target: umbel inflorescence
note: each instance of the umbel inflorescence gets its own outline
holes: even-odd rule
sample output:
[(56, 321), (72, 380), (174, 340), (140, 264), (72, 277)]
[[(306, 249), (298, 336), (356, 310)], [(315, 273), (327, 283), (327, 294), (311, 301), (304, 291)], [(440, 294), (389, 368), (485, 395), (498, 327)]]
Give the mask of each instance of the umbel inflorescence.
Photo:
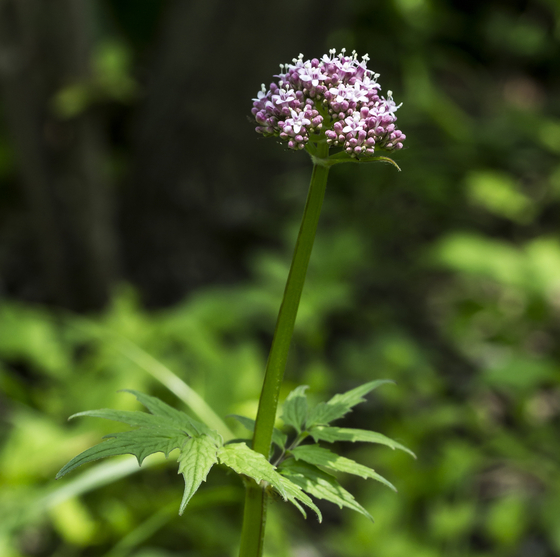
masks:
[(360, 61), (355, 51), (347, 57), (343, 48), (339, 54), (333, 49), (321, 58), (304, 61), (302, 53), (291, 64), (281, 65), (281, 73), (277, 75), (278, 83), (272, 82), (268, 91), (264, 84), (253, 104), (252, 113), (258, 125), (256, 131), (266, 136), (277, 136), (290, 148), (296, 150), (305, 148), (310, 141), (325, 140), (329, 146), (340, 148), (353, 158), (363, 158), (372, 156), (377, 148), (389, 151), (401, 149), (406, 136), (395, 127), (397, 106), (392, 97), (391, 91), (387, 91), (387, 98), (380, 96), (380, 85), (376, 82), (379, 75), (367, 69), (368, 55), (364, 55)]

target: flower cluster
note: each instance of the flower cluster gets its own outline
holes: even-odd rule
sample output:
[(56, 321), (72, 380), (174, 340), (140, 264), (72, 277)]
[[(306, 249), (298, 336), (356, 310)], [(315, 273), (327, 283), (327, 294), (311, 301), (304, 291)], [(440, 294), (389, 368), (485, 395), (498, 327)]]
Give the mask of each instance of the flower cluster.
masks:
[(391, 90), (387, 94), (387, 98), (379, 96), (380, 86), (377, 82), (378, 75), (367, 69), (368, 56), (364, 55), (360, 62), (355, 52), (346, 57), (344, 48), (339, 54), (333, 49), (320, 59), (304, 60), (302, 54), (290, 64), (280, 65), (281, 73), (277, 75), (278, 83), (272, 82), (268, 91), (264, 84), (253, 104), (252, 113), (258, 125), (255, 130), (264, 135), (276, 136), (287, 143), (288, 147), (295, 150), (304, 148), (312, 136), (324, 137), (330, 146), (341, 148), (353, 157), (365, 157), (373, 155), (376, 147), (386, 150), (399, 150), (405, 137), (395, 126), (397, 106), (393, 100)]

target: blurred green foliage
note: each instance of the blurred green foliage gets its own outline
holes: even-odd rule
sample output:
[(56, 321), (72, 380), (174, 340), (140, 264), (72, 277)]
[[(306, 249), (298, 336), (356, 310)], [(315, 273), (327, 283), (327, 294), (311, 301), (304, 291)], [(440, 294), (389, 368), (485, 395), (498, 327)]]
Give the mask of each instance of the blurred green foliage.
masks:
[(97, 44), (92, 56), (92, 76), (86, 80), (81, 80), (67, 85), (60, 89), (52, 99), (52, 109), (57, 116), (63, 119), (75, 117), (90, 108), (97, 103), (112, 101), (123, 103), (128, 103), (132, 101), (137, 92), (138, 86), (130, 74), (131, 70), (131, 54), (122, 42), (114, 40), (103, 40)]
[[(349, 416), (344, 425), (381, 431), (414, 450), (419, 460), (383, 447), (339, 447), (395, 482), (398, 495), (358, 479), (346, 484), (377, 522), (323, 504), (324, 523), (306, 522), (279, 501), (271, 505), (266, 556), (387, 557), (546, 557), (560, 554), (560, 245), (558, 218), (560, 206), (560, 7), (554, 0), (473, 2), (464, 8), (454, 1), (398, 0), (384, 3), (358, 1), (344, 5), (346, 20), (329, 28), (313, 56), (333, 46), (368, 52), (385, 88), (392, 88), (400, 102), (399, 126), (407, 135), (407, 150), (398, 155), (402, 173), (384, 165), (333, 169), (296, 330), (283, 396), (300, 383), (310, 385), (309, 396), (318, 399), (380, 377), (396, 380)], [(103, 407), (136, 410), (135, 402), (117, 391), (124, 388), (148, 392), (184, 409), (181, 382), (161, 383), (150, 356), (195, 390), (223, 418), (229, 414), (255, 415), (266, 355), (287, 271), (308, 167), (270, 178), (280, 207), (294, 206), (293, 222), (285, 222), (283, 248), (265, 251), (254, 249), (248, 260), (248, 279), (236, 285), (198, 289), (179, 304), (163, 310), (145, 310), (134, 287), (121, 287), (107, 311), (86, 317), (3, 299), (0, 303), (0, 487), (0, 555), (8, 557), (151, 557), (236, 555), (244, 491), (238, 480), (221, 471), (194, 497), (183, 517), (176, 516), (182, 492), (181, 478), (159, 458), (146, 459), (147, 472), (139, 474), (133, 457), (97, 465), (55, 484), (52, 479), (64, 462), (114, 428), (95, 420), (65, 421), (74, 412)], [(72, 116), (101, 100), (135, 103), (136, 88), (127, 47), (102, 39), (92, 83), (67, 85), (53, 101), (63, 115)], [(152, 15), (134, 24), (135, 2), (114, 2), (130, 44), (147, 48)], [(11, 146), (0, 128), (0, 179), (12, 184), (16, 166)], [(12, 204), (13, 188), (0, 188), (3, 205)], [(244, 431), (229, 419), (228, 426), (242, 437)]]
[[(538, 535), (541, 544), (558, 551), (558, 509), (560, 451), (557, 442), (560, 390), (557, 359), (550, 354), (551, 340), (544, 329), (554, 310), (553, 283), (535, 273), (535, 261), (558, 261), (559, 246), (543, 240), (537, 249), (507, 251), (503, 245), (468, 236), (446, 238), (434, 251), (433, 264), (454, 271), (433, 293), (435, 318), (448, 339), (477, 369), (462, 397), (448, 395), (444, 372), (435, 369), (425, 348), (393, 325), (365, 333), (361, 339), (349, 338), (329, 354), (324, 326), (337, 315), (353, 309), (351, 275), (372, 265), (361, 257), (358, 238), (348, 233), (320, 236), (309, 277), (285, 392), (295, 384), (309, 383), (315, 397), (337, 385), (350, 385), (381, 375), (394, 378), (399, 384), (376, 393), (374, 404), (361, 407), (350, 416), (353, 425), (372, 427), (402, 441), (419, 453), (417, 462), (389, 449), (360, 447), (351, 450), (361, 459), (397, 479), (399, 494), (386, 493), (357, 479), (353, 485), (377, 523), (372, 527), (365, 518), (345, 516), (342, 527), (329, 529), (329, 521), (340, 522), (337, 508), (325, 508), (326, 526), (294, 525), (292, 543), (313, 545), (318, 554), (328, 554), (330, 543), (343, 555), (457, 554), (508, 555)], [(108, 312), (90, 320), (6, 302), (1, 305), (0, 342), (2, 390), (11, 401), (0, 465), (2, 484), (2, 554), (9, 556), (36, 554), (69, 554), (94, 546), (98, 555), (146, 555), (145, 542), (170, 550), (160, 555), (172, 555), (175, 547), (199, 548), (193, 555), (234, 554), (243, 491), (235, 479), (219, 473), (196, 497), (182, 518), (175, 516), (182, 485), (159, 460), (153, 470), (111, 483), (111, 468), (88, 485), (70, 490), (62, 500), (55, 495), (64, 485), (53, 485), (52, 478), (62, 463), (109, 431), (95, 420), (66, 425), (66, 417), (73, 412), (96, 407), (134, 408), (133, 402), (116, 391), (122, 388), (144, 389), (178, 405), (177, 399), (119, 349), (125, 337), (176, 372), (223, 416), (231, 413), (254, 414), (266, 355), (257, 336), (271, 330), (289, 258), (264, 253), (254, 259), (254, 279), (245, 285), (199, 292), (178, 307), (148, 315), (142, 310), (132, 290), (123, 289)], [(287, 542), (274, 536), (277, 521), (290, 531), (297, 518), (279, 502), (274, 504), (269, 555), (290, 555)], [(514, 252), (519, 276), (497, 272), (501, 260), (505, 266)], [(471, 253), (457, 264), (455, 253)], [(137, 467), (130, 459), (126, 475)], [(472, 247), (482, 245), (478, 260)]]

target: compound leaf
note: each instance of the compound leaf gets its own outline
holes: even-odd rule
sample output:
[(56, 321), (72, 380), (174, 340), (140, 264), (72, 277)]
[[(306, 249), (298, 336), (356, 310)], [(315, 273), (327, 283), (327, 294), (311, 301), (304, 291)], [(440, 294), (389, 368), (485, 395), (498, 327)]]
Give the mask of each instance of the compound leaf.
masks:
[(265, 459), (263, 455), (252, 450), (245, 443), (233, 443), (224, 446), (218, 449), (218, 456), (219, 462), (231, 468), (239, 474), (245, 475), (250, 477), (258, 483), (264, 480), (270, 484), (284, 499), (291, 502), (306, 516), (304, 510), (297, 502), (300, 501), (315, 511), (321, 520), (321, 514), (318, 508), (314, 505), (312, 501), (299, 487), (280, 475), (272, 464)]
[(162, 452), (167, 456), (173, 449), (182, 447), (187, 438), (183, 432), (174, 428), (159, 427), (154, 429), (139, 429), (112, 434), (105, 436), (107, 440), (86, 450), (68, 462), (58, 473), (56, 479), (60, 478), (80, 465), (107, 457), (128, 454), (135, 455), (140, 466), (147, 456), (157, 452)]
[(187, 431), (188, 435), (193, 436), (204, 434), (214, 437), (216, 434), (205, 425), (191, 418), (186, 414), (168, 405), (159, 399), (137, 391), (125, 389), (124, 391), (133, 394), (141, 404), (145, 406), (153, 415), (169, 420)]
[(299, 434), (304, 429), (307, 418), (307, 398), (305, 394), (305, 390), (308, 389), (308, 386), (303, 385), (290, 392), (283, 406), (283, 412), (281, 417), (285, 424), (294, 427)]
[(345, 507), (360, 513), (373, 521), (371, 516), (354, 498), (348, 491), (343, 488), (333, 476), (306, 462), (299, 462), (293, 459), (288, 459), (279, 467), (279, 472), (302, 489), (317, 498), (329, 501), (339, 506), (339, 508)]
[(182, 515), (185, 508), (192, 497), (206, 478), (211, 468), (218, 461), (216, 445), (207, 435), (189, 438), (184, 444), (178, 457), (179, 467), (178, 473), (184, 475), (185, 487), (183, 497), (181, 502), (179, 514)]
[(356, 405), (364, 401), (364, 396), (381, 385), (387, 383), (394, 383), (390, 380), (376, 380), (357, 387), (345, 393), (335, 395), (329, 401), (318, 404), (310, 413), (307, 419), (307, 428), (317, 425), (327, 425), (332, 421), (340, 418), (347, 414)]
[(315, 445), (303, 445), (295, 448), (290, 451), (291, 455), (297, 460), (301, 460), (310, 464), (317, 466), (324, 467), (330, 470), (347, 473), (360, 476), (363, 478), (372, 478), (397, 491), (395, 487), (387, 480), (378, 474), (372, 469), (347, 458), (338, 455), (325, 448)]
[(218, 451), (219, 462), (231, 468), (236, 472), (250, 477), (258, 483), (264, 480), (274, 486), (285, 500), (286, 494), (282, 487), (277, 480), (277, 473), (273, 465), (265, 459), (263, 455), (252, 450), (244, 443), (232, 443), (222, 447)]
[[(144, 427), (148, 428), (167, 427), (171, 427), (180, 431), (184, 430), (181, 422), (143, 412), (135, 411), (122, 411), (110, 409), (100, 409), (96, 410), (86, 411), (72, 415), (69, 419), (73, 419), (77, 417), (96, 417), (124, 423), (134, 427)], [(185, 434), (190, 434), (185, 431)]]
[(287, 500), (296, 506), (305, 518), (307, 518), (305, 511), (301, 505), (297, 501), (301, 502), (310, 508), (316, 513), (319, 522), (322, 522), (322, 514), (317, 506), (313, 502), (311, 498), (307, 495), (297, 483), (291, 481), (291, 479), (278, 473), (279, 478), (278, 481), (283, 487), (287, 495)]
[(403, 445), (379, 433), (371, 431), (358, 429), (323, 426), (316, 426), (307, 430), (316, 442), (320, 440), (332, 443), (337, 441), (366, 442), (380, 444), (390, 447), (393, 449), (399, 449), (408, 453), (416, 458), (415, 454)]
[(127, 454), (132, 454), (136, 457), (140, 466), (147, 456), (157, 452), (162, 452), (167, 456), (174, 449), (183, 447), (188, 438), (203, 434), (211, 437), (215, 444), (221, 445), (221, 438), (217, 432), (194, 420), (184, 413), (173, 408), (156, 398), (136, 391), (126, 391), (133, 394), (152, 413), (113, 410), (109, 409), (92, 410), (75, 414), (71, 418), (82, 416), (98, 417), (125, 423), (138, 429), (110, 434), (104, 437), (107, 440), (86, 450), (74, 458), (61, 469), (56, 477), (60, 478), (80, 465), (106, 457)]

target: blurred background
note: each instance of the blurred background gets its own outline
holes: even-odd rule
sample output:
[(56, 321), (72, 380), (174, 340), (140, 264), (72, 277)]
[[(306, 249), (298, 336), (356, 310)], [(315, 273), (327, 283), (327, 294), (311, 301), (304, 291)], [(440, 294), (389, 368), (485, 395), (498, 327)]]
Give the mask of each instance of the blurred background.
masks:
[(333, 47), (369, 55), (384, 91), (393, 91), (407, 148), (394, 155), (403, 172), (386, 165), (345, 165), (333, 168), (288, 365), (284, 394), (304, 383), (315, 402), (372, 379), (391, 378), (398, 383), (380, 389), (340, 424), (383, 432), (409, 446), (419, 459), (381, 447), (341, 446), (337, 449), (379, 471), (399, 487), (398, 495), (371, 481), (345, 477), (343, 482), (376, 519), (376, 524), (325, 502), (323, 525), (280, 502), (271, 504), (266, 551), (267, 557), (501, 557), (546, 557), (560, 555), (560, 158), (560, 4), (555, 0), (352, 0), (284, 0), (280, 5), (250, 0), (0, 0), (0, 554), (6, 557), (115, 557), (236, 556), (244, 491), (238, 479), (216, 469), (181, 517), (177, 516), (183, 486), (175, 464), (150, 456), (140, 473), (133, 457), (92, 464), (55, 483), (54, 474), (70, 458), (116, 428), (114, 424), (88, 419), (66, 422), (71, 413), (98, 408), (139, 409), (133, 398), (118, 389), (139, 389), (207, 418), (189, 389), (194, 389), (238, 435), (244, 435), (226, 414), (255, 414), (265, 361), (312, 169), (308, 157), (256, 135), (249, 118), (252, 99), (283, 63), (302, 53), (317, 58)]

